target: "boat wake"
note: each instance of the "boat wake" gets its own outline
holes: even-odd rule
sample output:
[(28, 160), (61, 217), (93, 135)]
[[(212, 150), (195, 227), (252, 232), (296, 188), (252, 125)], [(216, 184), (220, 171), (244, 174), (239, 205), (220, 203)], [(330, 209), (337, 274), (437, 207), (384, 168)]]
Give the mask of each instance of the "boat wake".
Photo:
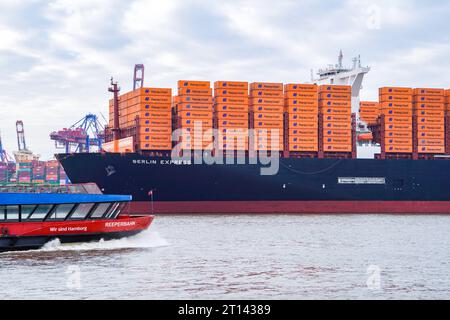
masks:
[(90, 251), (95, 250), (99, 251), (127, 249), (139, 249), (163, 247), (170, 245), (167, 240), (160, 236), (159, 233), (153, 230), (147, 230), (137, 235), (126, 238), (115, 240), (110, 240), (106, 241), (102, 240), (94, 242), (66, 244), (62, 244), (58, 239), (56, 239), (48, 243), (38, 251), (42, 252), (65, 251)]

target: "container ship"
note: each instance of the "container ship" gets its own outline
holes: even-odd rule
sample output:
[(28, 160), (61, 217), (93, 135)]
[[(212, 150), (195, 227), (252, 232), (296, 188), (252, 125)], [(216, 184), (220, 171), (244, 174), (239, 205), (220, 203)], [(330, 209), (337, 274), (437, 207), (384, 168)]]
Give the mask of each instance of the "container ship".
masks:
[(319, 72), (320, 77), (307, 84), (290, 84), (259, 82), (215, 81), (213, 88), (209, 81), (178, 81), (178, 93), (173, 97), (171, 89), (141, 87), (120, 96), (117, 83), (112, 82), (110, 90), (115, 96), (110, 101), (110, 122), (105, 132), (104, 152), (93, 154), (58, 154), (58, 159), (73, 183), (95, 183), (107, 194), (130, 194), (134, 197), (129, 210), (133, 212), (152, 212), (156, 214), (279, 214), (353, 214), (375, 213), (398, 214), (450, 214), (450, 118), (448, 114), (450, 91), (446, 89), (393, 87), (379, 88), (379, 101), (358, 101), (364, 75), (371, 69), (362, 67), (357, 58), (352, 69), (342, 68), (342, 54), (338, 64)]

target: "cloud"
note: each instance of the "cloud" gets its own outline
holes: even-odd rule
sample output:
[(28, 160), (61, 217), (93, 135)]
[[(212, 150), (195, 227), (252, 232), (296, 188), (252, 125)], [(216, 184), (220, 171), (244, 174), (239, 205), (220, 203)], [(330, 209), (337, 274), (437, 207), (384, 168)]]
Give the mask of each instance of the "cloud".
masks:
[(316, 70), (336, 61), (339, 49), (343, 49), (348, 65), (351, 57), (361, 54), (364, 63), (373, 67), (364, 82), (363, 99), (377, 99), (377, 87), (386, 85), (435, 86), (441, 87), (450, 82), (447, 70), (450, 66), (448, 61), (450, 36), (445, 32), (449, 27), (450, 4), (446, 1), (425, 2), (416, 0), (332, 0), (325, 2), (310, 0), (261, 1), (253, 0), (211, 2), (198, 0), (175, 0), (167, 1), (145, 0), (122, 1), (118, 0), (64, 0), (44, 1), (36, 0), (20, 1), (2, 0), (0, 5), (0, 127), (4, 143), (10, 152), (15, 149), (14, 123), (18, 119), (24, 120), (29, 147), (49, 159), (55, 150), (48, 136), (51, 131), (70, 126), (89, 112), (107, 114), (107, 102), (110, 97), (107, 89), (110, 76), (115, 76), (124, 91), (130, 90), (132, 85), (132, 69), (135, 63), (144, 63), (146, 67), (146, 85), (175, 88), (178, 79), (190, 79), (300, 82), (309, 81), (311, 68)]

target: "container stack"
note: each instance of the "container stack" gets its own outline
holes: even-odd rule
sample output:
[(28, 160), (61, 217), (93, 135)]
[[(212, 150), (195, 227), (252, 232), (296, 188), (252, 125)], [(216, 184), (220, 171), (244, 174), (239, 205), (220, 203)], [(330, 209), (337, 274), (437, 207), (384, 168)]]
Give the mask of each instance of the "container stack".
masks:
[(249, 147), (249, 105), (248, 82), (240, 82), (218, 81), (214, 83), (214, 126), (218, 131), (217, 141), (216, 145), (218, 150), (227, 151), (248, 151)]
[(176, 129), (184, 129), (179, 140), (182, 150), (189, 150), (193, 151), (198, 150), (213, 150), (213, 102), (211, 85), (209, 81), (192, 81), (180, 80), (178, 83), (178, 98), (176, 98), (178, 103), (175, 109), (177, 117)]
[(60, 165), (58, 161), (57, 160), (54, 160), (46, 162), (46, 169), (45, 179), (46, 183), (54, 184), (58, 184), (59, 183), (60, 175)]
[(289, 153), (293, 156), (300, 156), (319, 152), (318, 117), (319, 112), (318, 93), (318, 86), (314, 84), (286, 84), (284, 87), (284, 96), (285, 128), (286, 132), (285, 135), (289, 139), (285, 139)]
[(322, 134), (321, 145), (319, 144), (320, 151), (323, 151), (325, 156), (332, 154), (354, 153), (355, 144), (353, 134), (353, 127), (351, 111), (351, 86), (337, 85), (323, 85), (319, 87), (319, 113), (321, 128), (319, 128), (319, 133)]
[(366, 124), (370, 126), (372, 125), (376, 125), (377, 123), (378, 118), (381, 112), (379, 102), (360, 101), (360, 105), (359, 114), (361, 120), (365, 122)]
[(411, 154), (413, 151), (413, 123), (412, 119), (413, 109), (413, 90), (410, 88), (388, 87), (379, 88), (379, 100), (381, 104), (381, 130), (380, 141), (382, 148), (382, 154)]
[(414, 89), (413, 107), (413, 111), (417, 124), (417, 141), (415, 141), (415, 148), (419, 154), (445, 154), (445, 89), (417, 88), (419, 89)]
[[(254, 144), (251, 149), (256, 152), (263, 151), (268, 151), (279, 152), (284, 150), (284, 123), (283, 118), (284, 104), (283, 83), (266, 83), (258, 82), (250, 84), (250, 124), (253, 131), (253, 136)], [(276, 135), (279, 138), (276, 140)]]
[(36, 161), (37, 162), (34, 162), (32, 172), (33, 179), (33, 183), (41, 184), (45, 183), (45, 173), (46, 169), (45, 162), (40, 161)]
[(445, 132), (446, 150), (446, 154), (449, 155), (450, 155), (450, 88), (449, 90), (445, 90), (445, 113), (446, 111), (445, 120)]
[(17, 169), (17, 178), (19, 183), (31, 183), (32, 181), (32, 161), (27, 161), (23, 160), (17, 164), (18, 168)]

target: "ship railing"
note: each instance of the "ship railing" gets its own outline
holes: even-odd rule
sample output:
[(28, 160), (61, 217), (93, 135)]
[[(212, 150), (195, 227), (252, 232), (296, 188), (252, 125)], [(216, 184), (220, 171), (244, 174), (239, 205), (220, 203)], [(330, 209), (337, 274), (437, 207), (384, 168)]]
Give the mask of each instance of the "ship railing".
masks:
[(102, 194), (101, 190), (98, 187), (95, 183), (89, 183), (87, 184), (77, 184), (61, 185), (57, 186), (53, 185), (17, 185), (11, 184), (0, 186), (0, 193), (28, 193), (41, 194), (39, 193), (58, 194)]

